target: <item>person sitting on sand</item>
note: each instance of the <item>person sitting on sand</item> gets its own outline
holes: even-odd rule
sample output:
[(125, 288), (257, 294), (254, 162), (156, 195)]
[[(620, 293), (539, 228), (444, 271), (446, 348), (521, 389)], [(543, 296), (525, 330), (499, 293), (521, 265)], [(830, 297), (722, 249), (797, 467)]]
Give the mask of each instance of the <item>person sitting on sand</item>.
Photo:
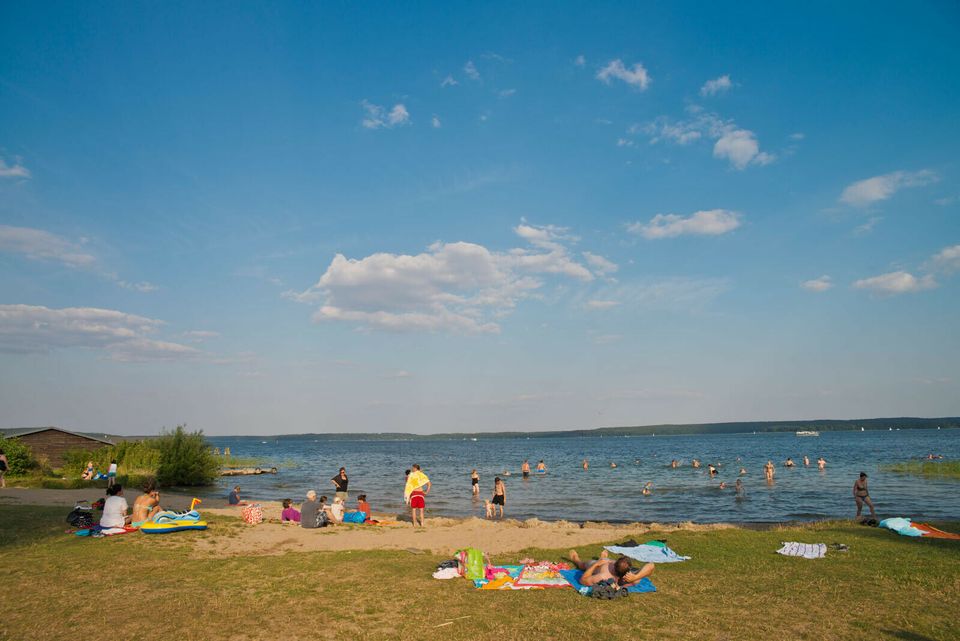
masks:
[(343, 499), (338, 496), (334, 498), (332, 505), (325, 508), (327, 511), (333, 523), (339, 524), (343, 522), (343, 515), (345, 510), (343, 502)]
[(88, 461), (87, 465), (84, 471), (81, 476), (81, 480), (93, 480), (95, 473), (95, 467), (93, 461)]
[(313, 490), (309, 490), (306, 495), (306, 501), (301, 504), (300, 515), (300, 525), (304, 528), (317, 528), (319, 521), (319, 515), (322, 511), (322, 503), (317, 500), (317, 493)]
[(861, 472), (857, 481), (855, 481), (853, 488), (853, 495), (857, 506), (856, 517), (858, 521), (861, 517), (861, 513), (864, 502), (868, 505), (871, 514), (871, 518), (876, 519), (876, 515), (873, 503), (869, 495), (867, 484), (867, 473)]
[(244, 506), (249, 504), (245, 501), (241, 500), (240, 495), (240, 486), (236, 485), (233, 489), (228, 496), (228, 505), (232, 507), (233, 506)]
[(542, 473), (546, 473), (546, 467), (545, 463), (543, 459), (541, 459), (536, 466), (536, 472), (542, 474)]
[(791, 457), (788, 457), (784, 463), (785, 467), (790, 468), (796, 467), (795, 466), (795, 464)]
[(100, 522), (100, 526), (105, 529), (114, 528), (122, 528), (130, 522), (130, 515), (126, 514), (129, 508), (127, 501), (123, 496), (123, 490), (121, 484), (113, 484), (107, 488), (107, 498), (104, 504), (102, 516)]
[(360, 494), (357, 499), (357, 511), (362, 512), (365, 516), (366, 521), (371, 521), (371, 509), (370, 505), (367, 501), (367, 497), (366, 494)]
[(571, 549), (568, 556), (575, 566), (584, 573), (579, 582), (585, 586), (592, 586), (607, 580), (612, 580), (622, 587), (627, 587), (639, 583), (642, 579), (651, 575), (656, 567), (653, 563), (648, 563), (638, 570), (633, 568), (628, 557), (622, 557), (613, 562), (609, 560), (607, 551), (603, 550), (598, 559), (585, 562), (581, 560), (576, 550)]
[(494, 491), (491, 502), (493, 505), (498, 507), (499, 513), (499, 518), (503, 519), (505, 504), (505, 485), (500, 477), (495, 477)]
[(823, 457), (819, 457), (817, 461), (818, 469), (822, 472), (825, 468), (827, 463)]
[(161, 509), (159, 502), (159, 493), (154, 482), (150, 481), (143, 486), (143, 494), (137, 497), (133, 506), (131, 522), (135, 524), (139, 524), (151, 520)]
[(281, 523), (286, 524), (297, 524), (301, 522), (301, 513), (296, 508), (292, 507), (292, 499), (287, 498), (282, 501), (283, 509), (281, 515)]

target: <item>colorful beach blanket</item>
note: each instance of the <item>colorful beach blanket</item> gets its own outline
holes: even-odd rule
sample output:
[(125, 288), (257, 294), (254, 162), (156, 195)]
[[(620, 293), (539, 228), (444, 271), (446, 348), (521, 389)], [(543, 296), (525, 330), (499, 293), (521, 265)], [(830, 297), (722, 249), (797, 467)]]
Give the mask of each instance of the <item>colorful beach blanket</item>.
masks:
[(646, 543), (646, 544), (628, 547), (614, 546), (606, 546), (605, 549), (613, 553), (622, 555), (644, 563), (669, 563), (690, 560), (690, 556), (681, 556), (663, 544)]
[(826, 553), (827, 547), (824, 543), (811, 544), (796, 542), (783, 542), (781, 548), (776, 551), (779, 555), (799, 557), (810, 559), (824, 558)]
[[(579, 570), (561, 570), (560, 574), (566, 579), (569, 584), (581, 594), (588, 596), (592, 593), (592, 587), (582, 585), (580, 582), (583, 572)], [(656, 588), (649, 578), (645, 577), (638, 584), (628, 587), (628, 592), (636, 593), (655, 592)]]
[(524, 567), (521, 571), (519, 576), (514, 583), (515, 587), (565, 588), (569, 586), (569, 583), (556, 567), (552, 565), (538, 565)]

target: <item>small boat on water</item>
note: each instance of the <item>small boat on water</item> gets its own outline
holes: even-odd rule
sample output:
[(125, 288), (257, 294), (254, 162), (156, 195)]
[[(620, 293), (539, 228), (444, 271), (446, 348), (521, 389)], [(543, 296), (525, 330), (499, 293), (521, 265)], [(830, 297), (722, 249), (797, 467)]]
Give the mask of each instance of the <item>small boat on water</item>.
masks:
[(814, 437), (818, 437), (820, 435), (819, 431), (811, 430), (802, 430), (796, 432), (796, 436)]

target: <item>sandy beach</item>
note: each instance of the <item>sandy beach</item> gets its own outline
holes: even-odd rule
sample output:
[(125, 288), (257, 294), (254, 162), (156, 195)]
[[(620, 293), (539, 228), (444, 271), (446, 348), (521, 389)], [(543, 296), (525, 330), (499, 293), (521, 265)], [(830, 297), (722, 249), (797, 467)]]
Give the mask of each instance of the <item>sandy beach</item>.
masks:
[[(447, 554), (466, 547), (478, 547), (490, 554), (510, 553), (530, 548), (552, 549), (574, 547), (641, 536), (646, 532), (699, 531), (734, 528), (729, 524), (702, 524), (686, 523), (671, 525), (652, 523), (613, 524), (589, 522), (583, 524), (565, 521), (546, 522), (537, 519), (492, 521), (475, 518), (427, 518), (426, 528), (413, 528), (409, 521), (398, 520), (398, 515), (373, 512), (373, 518), (387, 523), (383, 525), (338, 525), (320, 529), (308, 529), (280, 523), (281, 506), (279, 502), (260, 502), (264, 511), (264, 522), (255, 526), (243, 524), (238, 528), (231, 528), (230, 536), (195, 537), (195, 545), (213, 554), (230, 555), (277, 555), (289, 551), (331, 551), (406, 550), (412, 553), (432, 553)], [(94, 501), (102, 495), (100, 491), (9, 488), (0, 491), (0, 505), (35, 505), (72, 507), (78, 500)], [(198, 507), (216, 533), (218, 516), (240, 517), (240, 509), (218, 505), (202, 505)], [(191, 497), (185, 494), (163, 493), (162, 500), (164, 507), (175, 510), (188, 509)], [(126, 498), (132, 505), (134, 494)]]

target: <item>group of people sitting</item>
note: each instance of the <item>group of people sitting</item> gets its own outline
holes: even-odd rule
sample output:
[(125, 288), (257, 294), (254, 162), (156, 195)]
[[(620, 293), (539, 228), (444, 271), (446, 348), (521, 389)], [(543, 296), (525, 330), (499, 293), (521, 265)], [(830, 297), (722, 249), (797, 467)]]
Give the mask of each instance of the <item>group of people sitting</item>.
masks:
[[(306, 493), (306, 500), (301, 504), (299, 512), (292, 504), (293, 500), (288, 498), (282, 501), (283, 509), (281, 516), (281, 522), (285, 524), (298, 525), (304, 528), (313, 528), (322, 527), (329, 524), (339, 524), (345, 522), (345, 517), (352, 522), (365, 522), (371, 520), (371, 509), (365, 494), (357, 496), (357, 509), (353, 512), (347, 512), (344, 499), (338, 495), (329, 505), (327, 496), (318, 497), (316, 491), (311, 490)], [(359, 514), (363, 517), (349, 518), (349, 514)]]
[(144, 523), (149, 521), (161, 510), (160, 503), (160, 494), (152, 480), (144, 484), (142, 494), (135, 499), (131, 513), (127, 514), (131, 509), (124, 495), (122, 485), (115, 483), (106, 489), (107, 497), (104, 503), (102, 516), (100, 522), (101, 528), (121, 528), (127, 526), (138, 527)]

